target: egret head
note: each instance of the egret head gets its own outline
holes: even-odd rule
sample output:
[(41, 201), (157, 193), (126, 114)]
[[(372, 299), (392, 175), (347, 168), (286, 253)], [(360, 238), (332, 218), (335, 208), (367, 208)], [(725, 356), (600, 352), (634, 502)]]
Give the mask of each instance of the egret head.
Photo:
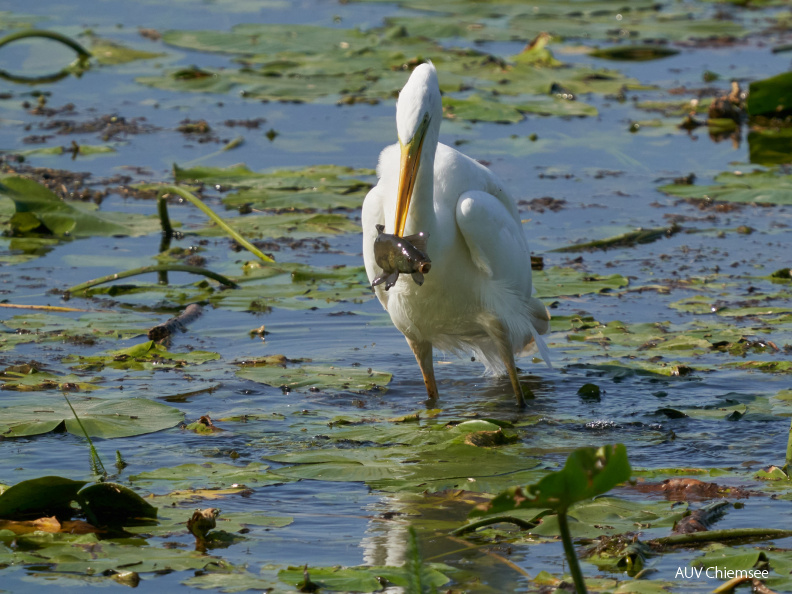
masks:
[(395, 230), (397, 236), (403, 235), (407, 214), (419, 168), (422, 152), (425, 145), (433, 158), (439, 134), (439, 126), (442, 119), (442, 102), (435, 66), (430, 62), (417, 66), (399, 95), (396, 112), (397, 130), (401, 151), (401, 161), (397, 199)]

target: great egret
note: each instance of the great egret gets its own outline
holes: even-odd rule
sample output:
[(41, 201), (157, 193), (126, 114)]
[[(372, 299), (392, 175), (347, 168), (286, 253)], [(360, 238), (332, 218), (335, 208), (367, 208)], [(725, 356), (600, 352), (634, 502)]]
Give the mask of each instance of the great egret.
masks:
[(524, 406), (523, 393), (518, 379), (514, 355), (538, 351), (549, 366), (548, 350), (540, 336), (548, 331), (550, 315), (542, 302), (532, 296), (530, 253), (514, 199), (504, 189), (500, 181), (487, 168), (450, 147), (438, 142), (440, 125), (443, 115), (436, 69), (430, 62), (417, 66), (399, 95), (395, 114), (399, 142), (382, 150), (377, 170), (379, 181), (366, 197), (362, 208), (363, 252), (368, 279), (372, 282), (381, 272), (374, 259), (374, 245), (379, 225), (385, 225), (385, 231), (401, 237), (422, 232), (428, 236), (427, 252), (433, 265), (421, 287), (404, 274), (388, 292), (382, 284), (374, 288), (376, 295), (398, 329), (404, 334), (420, 367), (430, 400), (438, 397), (438, 391), (433, 368), (433, 347), (457, 353), (473, 351), (491, 373), (508, 373), (519, 406)]

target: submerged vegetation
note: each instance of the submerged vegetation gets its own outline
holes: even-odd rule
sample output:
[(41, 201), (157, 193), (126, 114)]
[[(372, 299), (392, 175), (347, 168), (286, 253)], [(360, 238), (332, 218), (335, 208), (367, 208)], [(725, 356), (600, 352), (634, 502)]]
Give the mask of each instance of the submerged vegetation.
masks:
[[(789, 263), (792, 147), (789, 58), (792, 14), (786, 2), (548, 0), (475, 2), (467, 0), (325, 3), (225, 1), (161, 3), (134, 0), (124, 17), (92, 4), (89, 30), (83, 3), (14, 3), (0, 14), (0, 118), (0, 277), (0, 574), (5, 590), (109, 584), (226, 592), (545, 592), (792, 591), (792, 426), (792, 280)], [(445, 142), (490, 165), (514, 191), (532, 250), (536, 291), (552, 312), (553, 371), (520, 360), (528, 407), (517, 412), (502, 380), (482, 377), (465, 358), (436, 361), (443, 399), (423, 403), (423, 384), (407, 348), (373, 299), (360, 256), (360, 205), (375, 180), (376, 152), (394, 140), (393, 101), (412, 67), (430, 58), (437, 67), (443, 94)]]

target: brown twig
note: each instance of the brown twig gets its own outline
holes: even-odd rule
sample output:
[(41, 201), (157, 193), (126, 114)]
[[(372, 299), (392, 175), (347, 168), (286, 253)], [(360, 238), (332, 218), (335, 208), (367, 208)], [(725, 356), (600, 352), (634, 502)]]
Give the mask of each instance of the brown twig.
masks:
[(185, 332), (186, 326), (202, 315), (203, 311), (200, 305), (194, 304), (189, 304), (181, 314), (149, 329), (147, 335), (150, 340), (157, 341), (163, 340), (178, 331)]

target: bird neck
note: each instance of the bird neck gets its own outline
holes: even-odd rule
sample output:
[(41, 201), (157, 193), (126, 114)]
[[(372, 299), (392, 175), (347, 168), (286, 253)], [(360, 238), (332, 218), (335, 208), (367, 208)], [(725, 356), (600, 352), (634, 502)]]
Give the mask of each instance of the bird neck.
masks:
[[(407, 217), (404, 234), (406, 236), (421, 232), (430, 233), (434, 230), (435, 216), (434, 191), (434, 164), (437, 141), (427, 137), (421, 156), (421, 160), (413, 191), (413, 195)], [(435, 142), (427, 142), (433, 140)]]

